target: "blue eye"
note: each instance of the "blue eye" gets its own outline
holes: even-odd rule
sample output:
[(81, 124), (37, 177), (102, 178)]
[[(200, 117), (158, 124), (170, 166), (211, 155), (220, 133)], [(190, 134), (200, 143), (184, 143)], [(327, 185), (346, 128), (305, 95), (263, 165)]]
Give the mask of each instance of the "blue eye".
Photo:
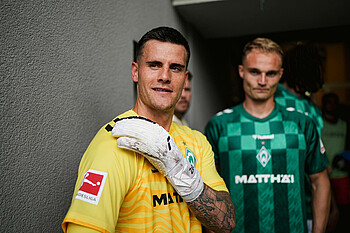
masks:
[(253, 75), (259, 75), (261, 73), (255, 70), (253, 70), (249, 72)]
[(148, 66), (151, 68), (158, 68), (162, 66), (162, 63), (160, 62), (154, 61), (150, 61), (152, 62), (147, 62)]
[(183, 69), (183, 67), (176, 65), (172, 65), (174, 66), (170, 66), (170, 70), (171, 69), (175, 71), (182, 71)]
[(279, 72), (268, 72), (267, 71), (266, 76), (271, 77), (275, 77), (278, 73)]

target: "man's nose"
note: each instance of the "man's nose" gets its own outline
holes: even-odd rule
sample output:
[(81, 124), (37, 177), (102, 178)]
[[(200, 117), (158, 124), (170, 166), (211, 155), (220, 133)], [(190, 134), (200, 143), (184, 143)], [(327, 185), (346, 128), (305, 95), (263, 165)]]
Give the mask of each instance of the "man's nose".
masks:
[(181, 94), (181, 98), (186, 98), (186, 92), (184, 87)]
[(168, 82), (170, 82), (171, 78), (171, 76), (170, 69), (168, 68), (163, 67), (165, 68), (161, 69), (161, 71), (159, 77), (159, 81)]
[(265, 73), (262, 73), (259, 78), (258, 81), (259, 85), (266, 85), (266, 80), (267, 82), (266, 75)]

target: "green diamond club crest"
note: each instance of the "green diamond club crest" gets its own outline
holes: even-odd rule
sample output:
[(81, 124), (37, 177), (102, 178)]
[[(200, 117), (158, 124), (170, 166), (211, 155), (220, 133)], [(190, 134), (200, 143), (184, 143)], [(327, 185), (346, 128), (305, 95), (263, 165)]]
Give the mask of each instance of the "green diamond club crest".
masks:
[(259, 162), (260, 162), (263, 167), (265, 167), (271, 158), (271, 155), (270, 154), (264, 146), (263, 145), (256, 157)]
[(197, 159), (192, 151), (190, 151), (187, 147), (186, 150), (186, 154), (185, 158), (195, 167), (196, 165)]

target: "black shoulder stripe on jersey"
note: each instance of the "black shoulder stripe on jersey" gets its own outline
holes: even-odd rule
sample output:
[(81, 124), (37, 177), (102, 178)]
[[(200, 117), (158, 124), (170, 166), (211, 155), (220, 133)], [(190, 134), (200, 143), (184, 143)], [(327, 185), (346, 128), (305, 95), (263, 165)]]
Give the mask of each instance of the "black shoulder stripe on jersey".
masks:
[[(149, 119), (144, 117), (136, 116), (129, 116), (131, 117), (119, 118), (115, 118), (113, 121), (116, 123), (118, 121), (126, 119), (140, 119), (148, 121), (152, 123), (156, 124), (156, 123)], [(113, 127), (109, 124), (104, 128), (109, 132), (112, 131)]]
[(129, 117), (121, 118), (117, 118), (113, 120), (115, 122), (126, 119), (140, 119), (148, 121), (152, 123), (156, 124), (156, 123), (149, 119), (141, 116), (131, 116)]
[(112, 131), (113, 127), (112, 126), (108, 124), (105, 128), (108, 132)]

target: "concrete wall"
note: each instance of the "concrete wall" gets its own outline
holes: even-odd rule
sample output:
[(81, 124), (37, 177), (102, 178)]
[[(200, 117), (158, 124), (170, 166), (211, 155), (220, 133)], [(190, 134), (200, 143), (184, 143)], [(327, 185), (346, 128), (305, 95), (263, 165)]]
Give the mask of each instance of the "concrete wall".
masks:
[(157, 26), (166, 25), (179, 29), (189, 39), (193, 55), (189, 66), (194, 75), (194, 105), (188, 116), (195, 128), (202, 130), (210, 116), (206, 112), (215, 113), (214, 100), (209, 95), (215, 95), (208, 82), (214, 78), (207, 60), (205, 45), (200, 36), (179, 18), (169, 0), (113, 0), (99, 1), (85, 0), (57, 1), (1, 0), (0, 5), (0, 40), (1, 134), (1, 169), (0, 177), (1, 191), (1, 232), (61, 232), (60, 225), (70, 204), (79, 162), (83, 153), (99, 128), (120, 113), (131, 108), (134, 103), (133, 85), (130, 74), (130, 66), (133, 55), (133, 40), (137, 40), (148, 30)]

